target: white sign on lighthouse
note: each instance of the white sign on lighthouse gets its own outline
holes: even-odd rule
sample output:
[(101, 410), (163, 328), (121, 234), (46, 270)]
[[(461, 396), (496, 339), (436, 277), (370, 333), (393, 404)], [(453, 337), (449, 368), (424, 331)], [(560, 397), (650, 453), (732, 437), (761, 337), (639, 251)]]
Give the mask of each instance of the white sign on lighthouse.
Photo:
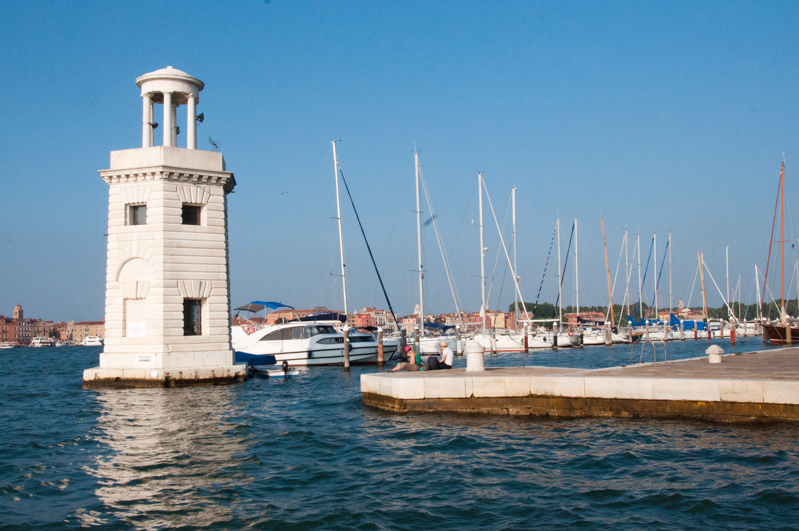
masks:
[[(105, 344), (98, 367), (84, 371), (83, 382), (86, 387), (114, 386), (127, 387), (196, 385), (237, 382), (246, 379), (246, 366), (235, 365), (230, 340), (230, 314), (227, 224), (227, 196), (236, 184), (233, 174), (226, 171), (222, 153), (196, 150), (196, 107), (204, 82), (170, 66), (137, 78), (143, 103), (141, 148), (110, 152), (110, 169), (98, 172), (109, 187), (108, 231), (105, 316)], [(186, 147), (177, 147), (180, 129), (176, 121), (176, 109), (183, 104), (187, 107)], [(154, 105), (163, 105), (163, 119), (159, 125), (154, 118)], [(163, 146), (153, 146), (157, 128), (163, 133)]]

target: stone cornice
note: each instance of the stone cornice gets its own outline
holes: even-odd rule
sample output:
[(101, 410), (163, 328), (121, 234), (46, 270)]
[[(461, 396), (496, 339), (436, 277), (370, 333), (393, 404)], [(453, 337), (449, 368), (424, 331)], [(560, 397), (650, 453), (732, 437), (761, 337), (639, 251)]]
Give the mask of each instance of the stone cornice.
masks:
[(215, 185), (223, 186), (225, 192), (230, 193), (236, 185), (236, 181), (232, 172), (219, 172), (203, 170), (188, 170), (184, 168), (176, 168), (160, 166), (118, 170), (100, 170), (99, 172), (103, 180), (109, 185), (123, 183), (144, 182), (162, 180), (194, 184)]

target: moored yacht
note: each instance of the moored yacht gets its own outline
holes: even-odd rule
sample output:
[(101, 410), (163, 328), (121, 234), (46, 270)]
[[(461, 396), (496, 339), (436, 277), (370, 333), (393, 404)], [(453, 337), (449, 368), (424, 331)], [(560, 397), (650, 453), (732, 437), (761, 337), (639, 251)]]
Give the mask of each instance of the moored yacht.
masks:
[(89, 335), (82, 340), (81, 345), (86, 346), (103, 346), (103, 339), (98, 336)]
[(36, 347), (50, 347), (55, 346), (56, 342), (53, 338), (45, 337), (34, 337), (31, 342), (29, 346)]
[[(275, 356), (277, 364), (287, 361), (290, 366), (339, 365), (344, 362), (343, 334), (338, 333), (332, 323), (324, 322), (295, 321), (283, 324), (269, 326), (250, 332), (250, 328), (239, 326), (232, 326), (232, 345), (237, 354), (237, 361), (245, 361), (252, 356), (269, 355)], [(378, 343), (371, 334), (353, 329), (349, 332), (350, 351), (349, 358), (351, 363), (376, 362), (378, 352)], [(384, 343), (384, 361), (389, 361), (396, 352), (396, 345)]]

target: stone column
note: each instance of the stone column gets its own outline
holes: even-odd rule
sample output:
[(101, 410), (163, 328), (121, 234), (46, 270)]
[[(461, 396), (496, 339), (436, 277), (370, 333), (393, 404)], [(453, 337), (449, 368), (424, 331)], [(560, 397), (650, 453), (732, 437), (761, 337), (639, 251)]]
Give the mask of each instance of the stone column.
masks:
[(177, 135), (176, 112), (177, 104), (171, 104), (171, 133), (172, 141), (171, 145), (174, 147), (177, 147)]
[(151, 98), (149, 109), (149, 121), (151, 125), (149, 128), (149, 146), (154, 146), (154, 132), (155, 128), (154, 115), (154, 105)]
[(173, 146), (172, 139), (172, 130), (174, 125), (173, 118), (172, 95), (171, 93), (163, 93), (163, 100), (164, 113), (163, 124), (163, 146), (168, 147)]
[(152, 147), (151, 134), (152, 129), (151, 122), (151, 106), (152, 108), (151, 98), (149, 94), (142, 96), (143, 104), (143, 113), (142, 117), (143, 121), (142, 128), (142, 147)]
[(197, 146), (196, 141), (196, 121), (195, 117), (196, 109), (196, 101), (193, 94), (189, 94), (188, 99), (187, 122), (187, 149), (196, 149)]

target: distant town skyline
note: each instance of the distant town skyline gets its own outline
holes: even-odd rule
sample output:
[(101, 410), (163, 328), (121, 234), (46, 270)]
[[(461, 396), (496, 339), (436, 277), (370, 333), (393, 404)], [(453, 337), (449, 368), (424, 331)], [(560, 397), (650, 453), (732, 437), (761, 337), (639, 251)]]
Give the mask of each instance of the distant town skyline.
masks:
[[(228, 203), (232, 308), (253, 300), (277, 300), (298, 308), (343, 308), (331, 142), (339, 139), (338, 157), (396, 314), (409, 315), (419, 300), (413, 150), (417, 151), (462, 310), (480, 311), (477, 171), (483, 171), (497, 221), (510, 241), (510, 188), (517, 188), (518, 275), (524, 301), (536, 301), (557, 217), (561, 218), (561, 256), (565, 264), (573, 218), (578, 218), (579, 305), (609, 304), (600, 216), (604, 216), (610, 276), (617, 279), (613, 303), (620, 304), (624, 289), (623, 229), (630, 235), (631, 293), (637, 293), (637, 265), (632, 253), (637, 233), (641, 235), (643, 270), (654, 231), (658, 245), (644, 285), (646, 304), (652, 304), (654, 269), (661, 270), (668, 233), (672, 234), (673, 304), (702, 305), (696, 274), (699, 250), (715, 280), (705, 279), (709, 306), (720, 307), (727, 288), (725, 254), (729, 245), (731, 292), (741, 277), (740, 299), (755, 303), (754, 266), (764, 270), (781, 162), (786, 160), (786, 298), (797, 298), (797, 234), (790, 199), (799, 166), (799, 85), (798, 6), (791, 2), (711, 4), (491, 2), (316, 3), (271, 1), (228, 5), (163, 3), (47, 4), (13, 1), (0, 4), (1, 67), (0, 109), (7, 122), (0, 132), (2, 156), (0, 314), (22, 303), (28, 315), (59, 321), (104, 318), (108, 188), (96, 171), (108, 168), (110, 151), (137, 147), (141, 142), (141, 102), (135, 78), (169, 64), (206, 82), (197, 109), (206, 118), (198, 127), (199, 148), (221, 151), (238, 184)], [(387, 307), (344, 188), (341, 203), (349, 307)], [(425, 313), (455, 312), (428, 205), (422, 194)], [(490, 309), (506, 310), (513, 299), (512, 280), (487, 199), (484, 209)], [(556, 303), (557, 244), (552, 247), (539, 301)], [(563, 284), (563, 305), (576, 304), (573, 242)], [(668, 257), (659, 284), (659, 308), (668, 294)], [(779, 262), (772, 262), (768, 283), (779, 298)]]

